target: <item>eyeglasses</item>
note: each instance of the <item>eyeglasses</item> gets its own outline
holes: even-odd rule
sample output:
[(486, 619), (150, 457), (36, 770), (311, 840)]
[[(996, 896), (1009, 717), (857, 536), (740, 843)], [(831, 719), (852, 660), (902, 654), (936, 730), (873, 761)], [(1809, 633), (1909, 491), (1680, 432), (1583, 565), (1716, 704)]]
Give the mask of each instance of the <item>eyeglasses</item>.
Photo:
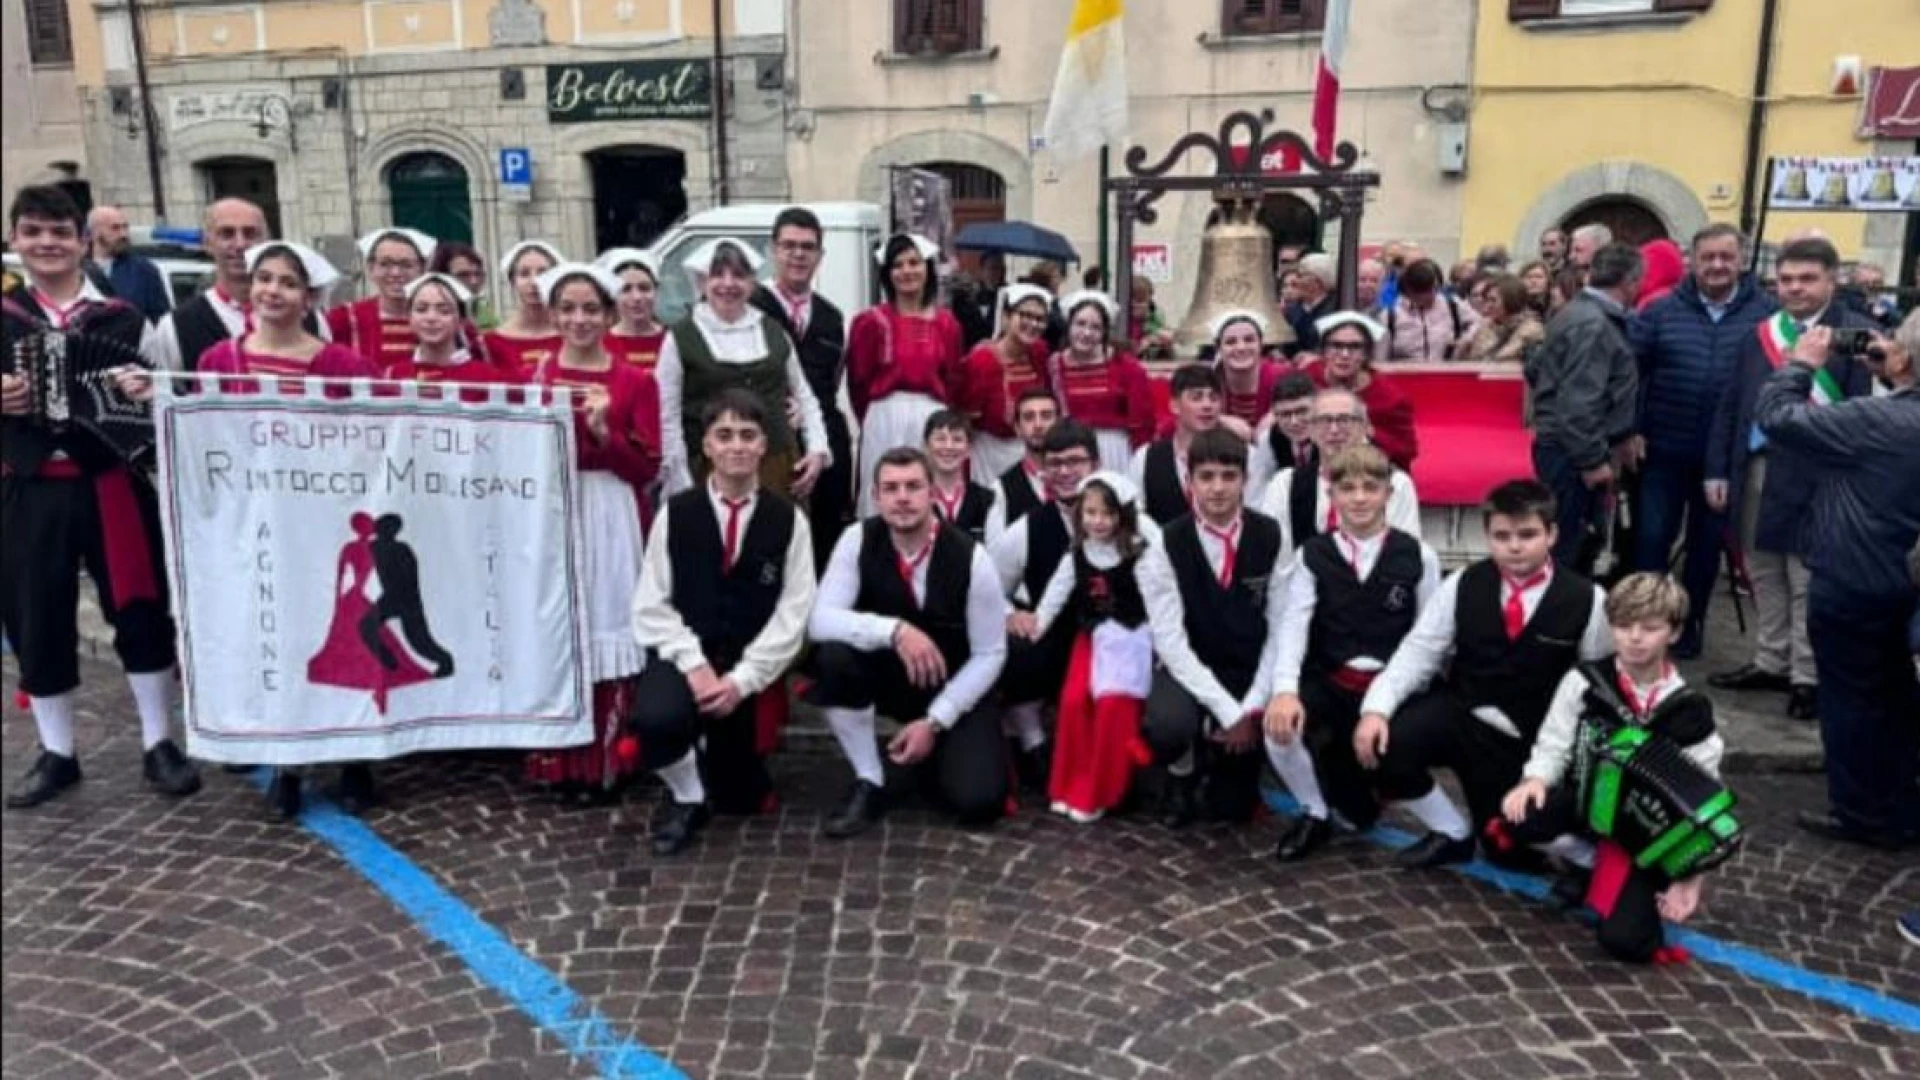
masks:
[(810, 254), (819, 252), (822, 246), (815, 242), (801, 241), (781, 241), (775, 244), (776, 251), (788, 254)]
[(1044, 460), (1043, 467), (1051, 471), (1064, 471), (1091, 466), (1093, 460), (1090, 455), (1078, 454), (1062, 457), (1049, 457)]
[(1046, 315), (1027, 311), (1015, 311), (1010, 316), (1011, 320), (1027, 323), (1039, 324), (1046, 321)]
[(1283, 420), (1295, 421), (1311, 418), (1311, 406), (1296, 408), (1287, 408), (1276, 410), (1276, 418)]
[(1362, 425), (1365, 421), (1365, 417), (1349, 414), (1338, 415), (1316, 415), (1312, 417), (1311, 422), (1315, 427), (1341, 428)]

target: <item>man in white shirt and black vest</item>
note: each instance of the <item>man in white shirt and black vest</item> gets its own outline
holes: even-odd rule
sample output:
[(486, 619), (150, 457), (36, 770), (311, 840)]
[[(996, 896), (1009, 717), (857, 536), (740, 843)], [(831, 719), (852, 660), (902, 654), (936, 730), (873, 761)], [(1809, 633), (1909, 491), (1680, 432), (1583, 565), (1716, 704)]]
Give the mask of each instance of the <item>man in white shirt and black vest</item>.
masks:
[[(269, 239), (266, 217), (256, 204), (241, 198), (222, 198), (209, 205), (203, 219), (202, 244), (214, 260), (214, 281), (205, 291), (163, 316), (147, 333), (141, 344), (141, 352), (158, 369), (194, 371), (200, 358), (214, 346), (248, 331), (251, 280), (244, 252)], [(308, 329), (318, 332), (319, 320), (314, 317)]]
[(1380, 815), (1370, 776), (1360, 769), (1352, 748), (1362, 697), (1440, 586), (1440, 565), (1437, 553), (1414, 537), (1387, 525), (1385, 514), (1393, 469), (1385, 454), (1373, 446), (1346, 447), (1327, 465), (1340, 518), (1339, 530), (1308, 539), (1290, 572), (1281, 632), (1268, 641), (1274, 651), (1272, 696), (1265, 713), (1266, 754), (1301, 810), (1275, 847), (1278, 860), (1297, 861), (1332, 838), (1331, 808), (1357, 830), (1368, 830)]
[(1170, 381), (1171, 406), (1176, 425), (1172, 435), (1136, 450), (1129, 464), (1129, 478), (1142, 494), (1145, 514), (1163, 528), (1192, 512), (1187, 460), (1188, 449), (1195, 435), (1218, 427), (1224, 390), (1218, 369), (1211, 365), (1190, 362), (1175, 369)]
[(1258, 752), (1272, 658), (1267, 642), (1279, 631), (1285, 588), (1280, 529), (1276, 522), (1244, 507), (1248, 446), (1227, 430), (1217, 429), (1196, 435), (1187, 449), (1195, 512), (1168, 527), (1141, 559), (1138, 577), (1151, 622), (1158, 662), (1145, 710), (1144, 735), (1158, 763), (1168, 768), (1164, 818), (1171, 828), (1190, 824), (1203, 813), (1222, 821), (1247, 821), (1257, 805), (1261, 759)]
[(83, 270), (83, 213), (64, 190), (48, 185), (22, 187), (9, 210), (9, 245), (21, 258), (25, 279), (5, 292), (4, 343), (7, 368), (0, 375), (0, 491), (6, 521), (0, 527), (0, 623), (19, 663), (19, 686), (29, 697), (42, 751), (6, 801), (10, 808), (32, 807), (53, 798), (83, 778), (74, 745), (75, 693), (79, 686), (77, 610), (79, 581), (83, 566), (96, 587), (101, 613), (114, 629), (114, 648), (127, 674), (141, 723), (145, 778), (159, 791), (177, 798), (199, 790), (200, 776), (169, 736), (175, 683), (175, 628), (169, 613), (157, 498), (150, 480), (104, 440), (75, 425), (59, 431), (34, 419), (37, 374), (12, 370), (29, 340), (64, 332), (72, 361), (95, 340), (102, 351), (137, 349), (146, 323), (140, 311), (103, 295)]
[(1050, 390), (1036, 387), (1024, 391), (1015, 401), (1015, 428), (1025, 447), (1025, 454), (1021, 461), (1001, 475), (994, 486), (994, 500), (988, 514), (984, 538), (989, 545), (1029, 512), (1051, 500), (1052, 493), (1044, 472), (1043, 458), (1046, 435), (1060, 419), (1060, 405)]
[(847, 531), (835, 547), (810, 620), (815, 681), (808, 700), (822, 709), (856, 776), (847, 797), (824, 826), (825, 836), (838, 839), (863, 833), (885, 814), (886, 782), (875, 734), (876, 713), (884, 713), (904, 725), (888, 745), (888, 755), (898, 767), (921, 765), (937, 802), (965, 826), (989, 825), (1005, 814), (1009, 784), (1007, 748), (995, 713), (983, 705), (1005, 661), (1007, 610), (991, 560), (980, 546), (957, 530), (941, 526), (932, 509), (932, 467), (922, 450), (903, 446), (886, 452), (874, 466), (873, 485), (880, 514)]
[[(1503, 796), (1517, 783), (1560, 680), (1577, 662), (1599, 660), (1613, 653), (1602, 591), (1585, 577), (1552, 561), (1557, 506), (1552, 491), (1535, 480), (1513, 480), (1495, 487), (1484, 506), (1483, 517), (1491, 555), (1448, 577), (1365, 695), (1354, 737), (1355, 754), (1363, 768), (1376, 771), (1375, 786), (1383, 798), (1400, 803), (1427, 827), (1428, 834), (1395, 857), (1401, 867), (1420, 868), (1467, 861), (1473, 855), (1476, 835), (1498, 816)], [(1433, 768), (1452, 768), (1468, 797), (1469, 819), (1434, 782)]]
[(745, 815), (771, 808), (773, 791), (763, 758), (772, 748), (775, 719), (785, 710), (783, 674), (800, 654), (815, 590), (809, 525), (790, 503), (759, 485), (759, 467), (767, 447), (762, 404), (751, 392), (727, 389), (704, 406), (702, 450), (712, 469), (704, 484), (670, 498), (653, 524), (634, 601), (635, 635), (650, 661), (638, 680), (632, 721), (643, 755), (670, 789), (654, 825), (653, 850), (660, 855), (677, 854), (691, 843), (711, 811)]
[[(1351, 391), (1334, 388), (1319, 391), (1313, 398), (1309, 432), (1318, 451), (1309, 469), (1284, 467), (1267, 487), (1260, 510), (1281, 525), (1283, 556), (1289, 565), (1295, 552), (1312, 536), (1336, 530), (1338, 518), (1325, 465), (1345, 447), (1369, 443), (1370, 428), (1364, 403)], [(1418, 493), (1410, 476), (1396, 467), (1386, 514), (1389, 526), (1421, 539)]]
[[(808, 512), (816, 555), (816, 572), (823, 571), (834, 544), (853, 516), (853, 454), (847, 415), (838, 405), (845, 376), (846, 319), (838, 307), (814, 288), (816, 274), (823, 258), (824, 230), (817, 216), (803, 206), (785, 207), (775, 218), (771, 239), (775, 278), (756, 289), (749, 302), (786, 331), (795, 346), (799, 361), (823, 415), (831, 461), (809, 495)], [(791, 427), (801, 428), (797, 420), (790, 418)]]
[(1296, 371), (1283, 376), (1274, 385), (1274, 397), (1270, 417), (1257, 436), (1250, 451), (1248, 504), (1262, 507), (1267, 488), (1278, 472), (1284, 469), (1315, 469), (1319, 452), (1311, 437), (1313, 400), (1319, 391), (1308, 374)]

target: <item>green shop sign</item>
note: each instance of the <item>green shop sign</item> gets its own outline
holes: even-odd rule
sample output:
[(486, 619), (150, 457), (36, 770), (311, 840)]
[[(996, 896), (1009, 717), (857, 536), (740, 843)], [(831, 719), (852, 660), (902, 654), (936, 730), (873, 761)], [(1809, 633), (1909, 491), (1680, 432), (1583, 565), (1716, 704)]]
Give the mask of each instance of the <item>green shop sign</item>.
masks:
[(549, 65), (547, 71), (549, 122), (560, 123), (645, 119), (682, 119), (703, 118), (711, 115), (712, 85), (710, 65), (705, 60), (648, 60)]

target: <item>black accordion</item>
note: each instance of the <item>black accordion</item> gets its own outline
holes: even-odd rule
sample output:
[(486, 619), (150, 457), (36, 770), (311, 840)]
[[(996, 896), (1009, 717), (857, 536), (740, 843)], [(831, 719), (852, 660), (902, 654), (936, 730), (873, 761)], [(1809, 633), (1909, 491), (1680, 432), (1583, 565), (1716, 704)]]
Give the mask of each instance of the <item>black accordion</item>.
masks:
[(31, 404), (24, 420), (56, 437), (79, 431), (89, 435), (128, 464), (144, 464), (153, 454), (155, 443), (151, 404), (129, 398), (118, 386), (115, 373), (124, 368), (152, 369), (136, 348), (112, 337), (37, 325), (11, 336), (5, 370), (26, 380), (31, 392)]

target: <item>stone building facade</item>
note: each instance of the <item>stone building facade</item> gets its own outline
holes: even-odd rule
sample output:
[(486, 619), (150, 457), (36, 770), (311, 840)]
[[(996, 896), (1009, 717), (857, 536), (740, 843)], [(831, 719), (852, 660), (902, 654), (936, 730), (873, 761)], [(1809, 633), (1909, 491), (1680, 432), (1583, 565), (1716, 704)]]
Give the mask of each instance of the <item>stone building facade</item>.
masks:
[[(777, 0), (622, 0), (319, 0), (313, 3), (157, 4), (141, 4), (168, 220), (189, 225), (215, 196), (243, 194), (268, 207), (282, 235), (313, 240), (351, 266), (350, 238), (379, 224), (408, 224), (497, 253), (524, 238), (544, 238), (581, 257), (614, 243), (643, 243), (681, 214), (711, 205), (720, 197), (713, 80), (713, 11), (720, 9), (725, 52), (727, 192), (735, 200), (786, 196), (784, 4)], [(153, 218), (125, 0), (73, 0), (82, 110), (96, 196), (125, 206), (136, 220)], [(513, 184), (502, 155), (525, 150), (531, 184)]]
[(86, 149), (77, 94), (73, 44), (67, 14), (67, 0), (0, 0), (0, 68), (3, 72), (5, 108), (0, 110), (0, 204), (10, 203), (15, 191), (24, 184), (81, 180), (85, 173)]

